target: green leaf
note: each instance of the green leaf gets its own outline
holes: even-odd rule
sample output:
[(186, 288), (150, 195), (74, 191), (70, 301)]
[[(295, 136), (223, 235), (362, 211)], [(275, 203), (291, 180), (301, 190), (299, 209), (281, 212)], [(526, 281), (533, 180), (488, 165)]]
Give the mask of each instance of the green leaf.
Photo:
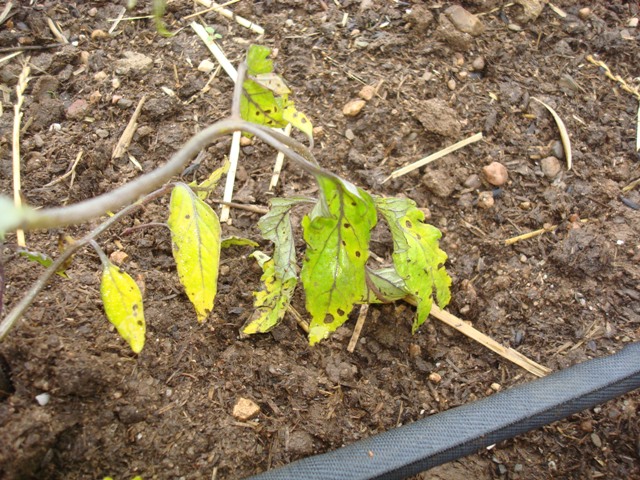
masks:
[(251, 318), (246, 322), (242, 329), (243, 333), (248, 335), (258, 333), (265, 333), (271, 330), (283, 319), (289, 305), (297, 283), (297, 277), (294, 276), (284, 280), (276, 275), (276, 265), (274, 261), (261, 252), (257, 251), (250, 255), (256, 259), (263, 269), (263, 273), (261, 280), (264, 285), (263, 290), (254, 293), (254, 311)]
[(166, 0), (153, 0), (152, 5), (152, 13), (153, 19), (157, 32), (161, 35), (165, 37), (170, 37), (174, 35), (167, 30), (163, 18), (166, 8)]
[(144, 347), (145, 337), (145, 323), (142, 296), (139, 288), (135, 282), (129, 275), (107, 260), (103, 267), (101, 287), (101, 295), (106, 315), (108, 319), (116, 328), (121, 337), (128, 343), (134, 353), (140, 353)]
[(439, 248), (439, 241), (442, 233), (436, 228), (423, 222), (424, 215), (412, 200), (403, 198), (375, 198), (376, 206), (389, 225), (394, 242), (393, 262), (398, 275), (404, 280), (407, 291), (417, 299), (417, 310), (412, 329), (414, 333), (426, 320), (431, 309), (435, 288), (435, 297), (439, 306), (443, 308), (450, 301), (450, 290), (451, 280), (444, 267), (447, 257), (446, 253)]
[(247, 59), (246, 61), (248, 69), (248, 74), (252, 76), (270, 73), (273, 71), (273, 61), (267, 57), (271, 54), (271, 49), (264, 46), (252, 44), (249, 48), (247, 54)]
[(282, 99), (277, 99), (272, 92), (252, 80), (245, 80), (243, 87), (243, 94), (240, 100), (240, 112), (242, 118), (253, 123), (264, 125), (274, 128), (282, 128), (287, 125), (283, 118), (283, 112)]
[(255, 310), (252, 316), (245, 324), (242, 330), (244, 334), (263, 333), (269, 331), (283, 319), (290, 302), (297, 283), (297, 275), (296, 254), (289, 211), (297, 204), (310, 202), (307, 198), (297, 197), (275, 198), (271, 200), (271, 207), (269, 212), (261, 218), (258, 224), (264, 238), (274, 243), (274, 256), (273, 260), (268, 257), (261, 252), (255, 252), (253, 255), (264, 270), (261, 279), (264, 285), (263, 290), (254, 293), (254, 306)]
[(221, 248), (228, 248), (232, 246), (248, 246), (256, 248), (260, 246), (258, 243), (252, 240), (246, 238), (235, 236), (231, 236), (221, 240)]
[(213, 308), (216, 293), (221, 243), (220, 238), (220, 224), (216, 213), (205, 203), (186, 185), (179, 182), (173, 189), (170, 202), (170, 213), (168, 224), (171, 231), (173, 256), (176, 262), (179, 277), (188, 297), (194, 306), (199, 321), (203, 322)]
[(213, 189), (215, 189), (222, 176), (227, 173), (230, 167), (230, 161), (226, 157), (224, 164), (213, 172), (211, 174), (208, 178), (198, 185), (194, 181), (188, 185), (193, 187), (197, 185), (201, 189), (196, 192), (197, 196), (202, 200), (206, 200), (210, 194)]
[[(36, 262), (45, 267), (49, 267), (53, 263), (53, 259), (51, 257), (44, 253), (26, 250), (27, 249), (18, 249), (18, 254), (23, 257), (27, 258), (28, 260)], [(67, 279), (69, 278), (65, 271), (64, 266), (55, 272), (60, 276)]]
[(310, 325), (309, 340), (312, 345), (325, 338), (345, 322), (355, 303), (360, 302), (365, 291), (365, 265), (369, 255), (370, 230), (376, 225), (376, 213), (372, 199), (366, 192), (359, 190), (357, 196), (345, 189), (341, 182), (327, 177), (319, 177), (318, 181), (321, 188), (322, 198), (310, 215), (304, 217), (302, 224), (307, 248), (301, 273), (306, 296), (306, 307), (312, 317)]

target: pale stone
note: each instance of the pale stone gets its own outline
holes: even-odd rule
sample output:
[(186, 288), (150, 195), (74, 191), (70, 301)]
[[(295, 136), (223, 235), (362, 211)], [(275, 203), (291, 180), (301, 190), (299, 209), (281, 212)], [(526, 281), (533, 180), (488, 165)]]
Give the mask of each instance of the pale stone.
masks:
[(450, 20), (453, 25), (460, 31), (475, 36), (481, 35), (485, 31), (485, 27), (480, 18), (458, 5), (453, 5), (445, 10), (444, 12)]
[(507, 182), (508, 178), (508, 172), (506, 167), (502, 164), (498, 162), (493, 162), (482, 169), (483, 174), (487, 182), (495, 186), (499, 186), (503, 185)]
[(244, 398), (240, 397), (236, 403), (233, 409), (233, 417), (240, 421), (246, 421), (256, 416), (260, 413), (260, 407), (256, 403), (249, 399)]
[(375, 94), (375, 87), (368, 85), (366, 85), (360, 90), (359, 95), (362, 99), (366, 101), (370, 101), (373, 97)]
[(343, 115), (350, 117), (354, 117), (359, 114), (366, 104), (365, 100), (359, 99), (355, 100), (352, 100), (346, 104), (343, 108)]
[(541, 160), (541, 169), (543, 173), (547, 178), (552, 179), (556, 177), (560, 172), (562, 167), (559, 159), (553, 156), (549, 156)]
[(488, 191), (484, 191), (479, 193), (478, 197), (478, 201), (477, 203), (478, 207), (484, 209), (488, 209), (492, 208), (495, 202), (493, 196), (492, 192)]

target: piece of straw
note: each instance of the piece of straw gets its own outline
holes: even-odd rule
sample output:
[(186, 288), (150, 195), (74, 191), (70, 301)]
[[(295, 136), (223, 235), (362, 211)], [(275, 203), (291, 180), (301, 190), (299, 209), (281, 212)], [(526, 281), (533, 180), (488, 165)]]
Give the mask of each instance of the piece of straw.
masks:
[(360, 307), (360, 311), (352, 336), (348, 345), (347, 350), (349, 353), (353, 353), (357, 344), (359, 338), (367, 316), (369, 309), (369, 304), (362, 304)]
[(426, 157), (399, 169), (393, 172), (381, 182), (384, 183), (393, 178), (397, 178), (447, 155), (461, 148), (478, 141), (484, 137), (481, 131), (465, 139)]
[(259, 35), (263, 35), (265, 31), (261, 26), (257, 25), (250, 21), (233, 13), (231, 10), (226, 9), (214, 2), (210, 0), (197, 0), (197, 3), (208, 8), (211, 7), (221, 7), (215, 10), (219, 14), (229, 19), (236, 21), (240, 25), (251, 30)]
[(564, 151), (566, 159), (567, 170), (571, 170), (572, 166), (572, 160), (571, 145), (569, 136), (565, 125), (563, 121), (553, 108), (541, 100), (535, 97), (530, 97), (545, 107), (552, 115), (558, 127)]
[[(274, 171), (272, 176), (269, 188), (270, 191), (277, 186), (284, 161), (284, 152), (279, 151), (277, 155), (276, 160), (274, 167)], [(292, 130), (292, 124), (287, 124), (283, 132), (285, 135), (289, 136)]]
[(147, 98), (145, 94), (140, 100), (127, 126), (123, 132), (118, 142), (114, 148), (112, 155), (112, 159), (119, 159), (124, 155), (130, 144), (137, 127), (137, 120), (140, 116), (142, 107)]
[[(20, 166), (21, 162), (20, 151), (20, 127), (22, 116), (21, 108), (24, 101), (24, 92), (29, 81), (29, 77), (30, 69), (29, 65), (30, 57), (27, 57), (19, 76), (16, 88), (16, 102), (14, 106), (14, 118), (12, 138), (12, 163), (14, 202), (15, 206), (19, 208), (22, 204), (21, 195), (21, 175)], [(21, 247), (26, 247), (25, 235), (23, 230), (17, 230), (17, 244)]]

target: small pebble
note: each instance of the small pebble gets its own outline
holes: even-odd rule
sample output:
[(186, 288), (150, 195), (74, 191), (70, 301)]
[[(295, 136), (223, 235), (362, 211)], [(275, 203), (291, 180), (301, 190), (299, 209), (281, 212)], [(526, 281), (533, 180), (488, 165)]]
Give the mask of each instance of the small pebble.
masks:
[(602, 442), (600, 438), (596, 433), (592, 433), (591, 435), (591, 439), (593, 443), (597, 448), (601, 448), (602, 446)]
[(520, 262), (524, 264), (525, 263), (527, 263), (527, 259), (528, 260), (526, 255), (522, 254), (521, 254), (519, 258)]
[(117, 107), (124, 110), (131, 108), (133, 105), (133, 101), (129, 99), (124, 98), (120, 98), (116, 103)]
[(579, 10), (578, 15), (580, 19), (584, 20), (588, 19), (591, 15), (592, 11), (589, 7), (584, 7)]
[(349, 140), (351, 141), (355, 139), (355, 135), (353, 131), (351, 129), (347, 129), (345, 132), (345, 137)]
[(354, 117), (359, 114), (366, 104), (365, 100), (359, 99), (355, 100), (352, 100), (346, 104), (343, 108), (343, 115), (350, 117)]
[(436, 372), (432, 372), (431, 374), (430, 372), (428, 379), (433, 383), (440, 383), (442, 379), (441, 375)]
[(105, 138), (109, 137), (109, 131), (104, 129), (97, 129), (95, 133), (96, 133), (97, 136), (104, 139)]
[(521, 472), (523, 469), (523, 465), (518, 463), (514, 465), (514, 472), (517, 473)]
[(488, 191), (479, 192), (477, 204), (479, 208), (485, 209), (489, 209), (493, 207), (495, 202), (492, 192)]
[(456, 81), (453, 79), (449, 79), (447, 83), (447, 87), (451, 90), (455, 90), (456, 86)]
[(35, 146), (38, 148), (42, 148), (44, 145), (44, 141), (42, 137), (38, 134), (35, 134), (33, 138), (34, 140)]
[(373, 97), (375, 94), (375, 87), (374, 87), (370, 85), (366, 85), (360, 90), (359, 95), (362, 99), (366, 101), (370, 101)]
[(550, 156), (541, 160), (541, 169), (543, 173), (547, 178), (552, 179), (556, 177), (560, 173), (561, 169), (561, 164), (557, 157)]
[(102, 96), (102, 94), (97, 90), (93, 92), (92, 92), (89, 97), (89, 102), (92, 104), (98, 103), (100, 100)]
[(492, 383), (491, 386), (490, 386), (493, 391), (497, 392), (501, 390), (502, 388), (502, 386), (500, 384), (496, 383)]
[(531, 202), (527, 201), (524, 201), (519, 204), (519, 208), (523, 210), (530, 210), (531, 208)]
[(508, 29), (515, 32), (521, 32), (523, 28), (518, 25), (511, 22), (508, 26)]
[(253, 139), (245, 136), (241, 136), (240, 141), (240, 145), (243, 147), (249, 146), (253, 144)]
[(210, 73), (215, 67), (214, 63), (208, 60), (208, 59), (204, 59), (206, 60), (201, 61), (197, 68), (198, 71), (206, 73)]
[(227, 276), (230, 271), (230, 266), (228, 265), (221, 265), (219, 269), (219, 274), (222, 276)]
[(48, 404), (50, 400), (50, 394), (46, 393), (38, 394), (35, 398), (37, 402), (40, 406), (44, 406)]
[(565, 158), (565, 154), (564, 149), (562, 144), (560, 140), (556, 141), (555, 141), (551, 149), (552, 155), (559, 159), (563, 160)]
[(108, 38), (111, 36), (108, 33), (103, 30), (99, 29), (97, 29), (91, 32), (91, 39), (94, 40), (98, 40)]
[(256, 416), (260, 413), (260, 407), (256, 403), (249, 399), (243, 398), (241, 397), (236, 403), (234, 407), (232, 413), (233, 417), (240, 421), (246, 421)]
[(110, 254), (109, 258), (111, 262), (117, 265), (120, 265), (124, 263), (124, 262), (128, 257), (128, 256), (125, 251), (120, 250), (116, 250)]
[(67, 117), (72, 118), (76, 118), (81, 117), (87, 113), (89, 109), (89, 104), (86, 100), (82, 99), (78, 99), (71, 104), (68, 108), (66, 114), (67, 112)]
[(472, 67), (474, 71), (480, 71), (484, 70), (486, 65), (485, 62), (484, 57), (480, 56), (474, 59), (472, 63)]
[(492, 162), (492, 163), (482, 168), (482, 172), (484, 176), (488, 183), (495, 186), (499, 186), (503, 185), (507, 182), (508, 178), (508, 172), (506, 167), (502, 164), (498, 162)]
[(81, 64), (86, 65), (88, 64), (90, 55), (89, 52), (85, 51), (81, 51), (79, 56)]
[(316, 138), (322, 138), (324, 135), (324, 128), (321, 126), (317, 126), (313, 128), (313, 137)]
[(95, 74), (94, 75), (93, 79), (100, 82), (105, 80), (108, 76), (108, 74), (107, 73), (103, 71), (100, 71)]
[(467, 188), (476, 189), (480, 188), (482, 184), (479, 175), (475, 174), (472, 174), (464, 181), (463, 185)]
[(421, 353), (421, 349), (420, 345), (416, 344), (409, 344), (409, 355), (412, 357), (420, 357), (422, 352)]
[(92, 7), (88, 12), (88, 14), (90, 17), (94, 17), (96, 16), (98, 11), (96, 7)]
[(635, 28), (637, 27), (639, 23), (639, 19), (636, 17), (634, 17), (630, 19), (627, 25), (627, 26), (631, 28)]
[(285, 22), (285, 26), (288, 27), (292, 27), (294, 25), (294, 21), (291, 19), (287, 19)]

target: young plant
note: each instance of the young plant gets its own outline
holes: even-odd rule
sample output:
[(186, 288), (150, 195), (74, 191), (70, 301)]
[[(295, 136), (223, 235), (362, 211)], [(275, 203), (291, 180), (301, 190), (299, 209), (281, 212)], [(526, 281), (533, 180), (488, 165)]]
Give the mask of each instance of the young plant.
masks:
[[(312, 146), (312, 125), (306, 116), (297, 110), (289, 98), (290, 90), (274, 71), (268, 47), (250, 46), (246, 63), (239, 66), (231, 116), (205, 129), (191, 139), (167, 164), (109, 193), (68, 207), (34, 210), (25, 207), (17, 208), (6, 198), (0, 196), (0, 240), (8, 231), (48, 228), (80, 223), (125, 207), (83, 238), (74, 242), (55, 260), (32, 253), (25, 256), (48, 266), (46, 272), (0, 324), (1, 341), (54, 273), (63, 272), (67, 262), (77, 250), (89, 244), (98, 252), (103, 266), (101, 293), (107, 316), (135, 353), (140, 353), (144, 344), (145, 324), (141, 294), (133, 279), (109, 261), (94, 239), (122, 218), (133, 213), (142, 205), (171, 191), (168, 222), (178, 274), (199, 321), (205, 321), (214, 306), (221, 246), (228, 244), (252, 244), (244, 239), (222, 240), (219, 219), (205, 199), (229, 165), (215, 171), (201, 185), (169, 184), (151, 193), (147, 193), (169, 181), (203, 148), (214, 140), (238, 130), (256, 136), (280, 151), (315, 179), (319, 187), (319, 199), (295, 197), (272, 199), (270, 211), (257, 223), (263, 236), (274, 244), (272, 258), (257, 250), (252, 255), (263, 268), (263, 289), (255, 294), (255, 311), (241, 330), (246, 334), (267, 332), (280, 322), (289, 308), (298, 280), (302, 283), (306, 297), (306, 308), (311, 316), (309, 340), (312, 345), (324, 339), (346, 321), (356, 304), (388, 302), (408, 298), (417, 304), (413, 332), (426, 320), (434, 300), (443, 308), (449, 301), (451, 281), (444, 267), (447, 256), (438, 246), (440, 231), (424, 222), (424, 216), (411, 199), (375, 197), (319, 166), (309, 148), (273, 129), (290, 123), (304, 133)], [(393, 240), (393, 266), (376, 270), (368, 266), (370, 236), (379, 216), (388, 224)], [(294, 207), (313, 206), (301, 221), (305, 246), (300, 269), (290, 213)]]

